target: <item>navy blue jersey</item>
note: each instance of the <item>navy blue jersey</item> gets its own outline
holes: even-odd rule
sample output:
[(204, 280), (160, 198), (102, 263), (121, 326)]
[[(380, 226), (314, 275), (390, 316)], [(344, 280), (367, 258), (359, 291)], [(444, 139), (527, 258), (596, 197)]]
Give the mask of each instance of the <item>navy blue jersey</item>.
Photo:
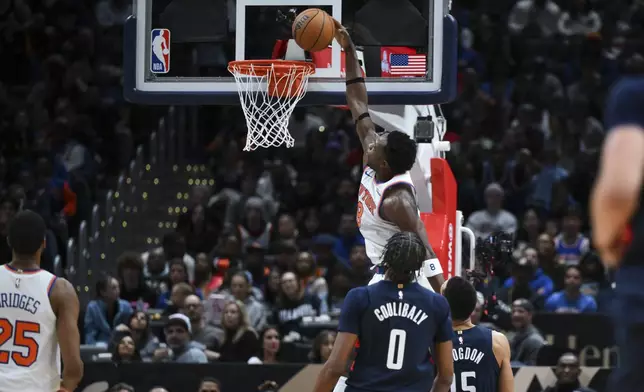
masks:
[(486, 327), (476, 326), (467, 330), (455, 331), (455, 335), (452, 340), (453, 344), (454, 376), (454, 386), (451, 392), (498, 392), (498, 381), (500, 373), (500, 368), (494, 355), (493, 348), (492, 331)]
[[(644, 189), (642, 189), (639, 206), (631, 220), (624, 239), (628, 243), (620, 267), (616, 273), (615, 278), (616, 282), (615, 301), (613, 306), (614, 314), (617, 323), (638, 324), (644, 324), (644, 288), (642, 284), (644, 277)], [(606, 129), (612, 129), (621, 125), (636, 125), (644, 128), (644, 77), (627, 77), (620, 80), (613, 88), (607, 100), (607, 106), (605, 112)]]
[(346, 392), (426, 392), (431, 389), (434, 377), (434, 371), (430, 353), (436, 343), (449, 341), (453, 335), (448, 303), (445, 298), (424, 288), (417, 283), (410, 284), (399, 290), (394, 282), (385, 280), (369, 286), (352, 289), (345, 298), (339, 322), (339, 331), (357, 335), (360, 343), (352, 370), (348, 377)]

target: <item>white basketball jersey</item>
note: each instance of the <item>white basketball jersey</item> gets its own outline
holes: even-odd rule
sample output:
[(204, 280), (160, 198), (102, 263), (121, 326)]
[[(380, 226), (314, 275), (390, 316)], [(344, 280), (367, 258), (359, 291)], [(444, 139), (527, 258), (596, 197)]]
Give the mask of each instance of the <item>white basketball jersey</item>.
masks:
[(56, 331), (56, 318), (50, 303), (49, 294), (56, 279), (54, 275), (44, 270), (23, 271), (20, 273), (7, 265), (0, 267), (0, 392), (56, 392), (60, 385), (60, 357)]
[(373, 264), (378, 265), (381, 263), (381, 258), (384, 247), (389, 239), (396, 233), (401, 232), (398, 227), (380, 216), (379, 210), (385, 190), (393, 185), (400, 184), (409, 184), (415, 197), (415, 190), (409, 172), (395, 176), (387, 182), (378, 183), (376, 179), (375, 171), (368, 167), (364, 171), (361, 180), (358, 199), (357, 222), (361, 233), (365, 239), (365, 245), (366, 253)]

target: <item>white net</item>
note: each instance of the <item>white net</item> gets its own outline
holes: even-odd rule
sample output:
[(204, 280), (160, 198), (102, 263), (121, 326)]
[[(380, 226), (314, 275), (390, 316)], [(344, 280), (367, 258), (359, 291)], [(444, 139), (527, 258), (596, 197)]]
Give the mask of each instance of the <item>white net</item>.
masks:
[(296, 105), (306, 94), (309, 76), (314, 73), (314, 65), (303, 62), (290, 62), (269, 60), (254, 62), (232, 62), (228, 68), (233, 75), (237, 84), (240, 101), (248, 127), (248, 133), (244, 151), (251, 151), (255, 149), (282, 146), (293, 147), (294, 141), (288, 130), (290, 117)]

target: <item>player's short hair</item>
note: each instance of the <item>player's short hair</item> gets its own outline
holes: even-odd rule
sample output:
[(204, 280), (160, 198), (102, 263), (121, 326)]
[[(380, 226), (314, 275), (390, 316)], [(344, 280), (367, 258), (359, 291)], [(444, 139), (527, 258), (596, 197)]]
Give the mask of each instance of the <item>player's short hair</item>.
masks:
[(38, 214), (30, 210), (24, 210), (15, 215), (9, 226), (8, 237), (8, 242), (13, 252), (18, 255), (29, 256), (33, 255), (41, 248), (46, 235), (46, 225), (42, 217)]
[(476, 307), (477, 301), (477, 292), (471, 283), (462, 277), (452, 277), (447, 282), (443, 292), (444, 297), (446, 298), (449, 304), (453, 321), (463, 321), (468, 319)]
[(393, 131), (387, 134), (387, 143), (384, 150), (385, 152), (385, 158), (389, 166), (394, 174), (401, 174), (409, 171), (412, 167), (415, 161), (417, 153), (417, 143), (405, 133), (398, 131)]
[(390, 238), (385, 246), (382, 257), (382, 265), (385, 267), (388, 278), (396, 283), (405, 284), (412, 282), (415, 278), (417, 271), (421, 269), (424, 261), (427, 257), (427, 250), (422, 240), (416, 233), (408, 232), (400, 232), (395, 234)]

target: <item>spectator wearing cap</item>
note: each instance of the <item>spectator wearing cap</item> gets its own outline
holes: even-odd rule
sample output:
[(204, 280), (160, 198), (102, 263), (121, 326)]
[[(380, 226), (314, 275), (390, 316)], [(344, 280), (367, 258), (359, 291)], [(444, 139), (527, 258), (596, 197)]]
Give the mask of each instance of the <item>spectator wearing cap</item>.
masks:
[(594, 298), (581, 292), (582, 278), (581, 269), (577, 266), (568, 266), (565, 273), (564, 284), (564, 290), (553, 293), (546, 301), (544, 310), (551, 312), (566, 313), (591, 313), (597, 311), (597, 304)]
[(567, 265), (578, 265), (583, 256), (590, 250), (590, 242), (588, 238), (581, 233), (582, 217), (581, 211), (574, 207), (568, 209), (562, 220), (562, 232), (554, 238), (555, 250), (557, 257), (559, 263)]
[(498, 232), (502, 232), (515, 235), (517, 228), (517, 220), (515, 216), (502, 208), (503, 204), (504, 192), (503, 188), (497, 183), (490, 183), (485, 190), (485, 198), (486, 208), (475, 212), (468, 218), (466, 226), (472, 230), (477, 238), (486, 239), (491, 235)]
[(522, 257), (513, 264), (512, 269), (512, 276), (505, 281), (502, 289), (499, 293), (499, 298), (509, 303), (517, 299), (522, 298), (526, 299), (537, 305), (542, 305), (546, 298), (553, 292), (554, 284), (551, 278), (545, 274), (539, 266), (537, 251), (533, 248), (526, 248), (523, 253)]
[(534, 326), (532, 322), (534, 307), (528, 300), (522, 299), (517, 299), (512, 304), (512, 323), (515, 333), (510, 339), (511, 357), (512, 365), (527, 366), (536, 366), (537, 355), (539, 351), (545, 344), (545, 340)]
[(243, 303), (247, 313), (250, 327), (259, 332), (265, 328), (267, 321), (267, 315), (264, 305), (253, 296), (253, 287), (250, 273), (247, 271), (237, 271), (231, 276), (230, 283), (230, 294), (234, 299)]
[(190, 319), (184, 314), (176, 313), (169, 316), (165, 324), (164, 329), (165, 340), (168, 347), (161, 346), (155, 350), (153, 357), (153, 361), (158, 362), (193, 363), (207, 363), (207, 358), (203, 351), (191, 345), (191, 339), (192, 331)]

